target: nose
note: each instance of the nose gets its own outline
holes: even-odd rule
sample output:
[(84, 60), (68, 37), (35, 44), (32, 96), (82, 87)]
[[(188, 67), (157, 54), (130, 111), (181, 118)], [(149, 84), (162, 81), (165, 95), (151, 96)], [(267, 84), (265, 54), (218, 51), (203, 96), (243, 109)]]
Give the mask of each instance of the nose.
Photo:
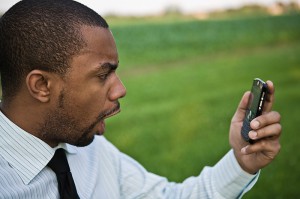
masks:
[(109, 98), (111, 101), (115, 101), (119, 99), (124, 97), (126, 94), (126, 89), (119, 77), (116, 74), (115, 80), (112, 85), (109, 91)]

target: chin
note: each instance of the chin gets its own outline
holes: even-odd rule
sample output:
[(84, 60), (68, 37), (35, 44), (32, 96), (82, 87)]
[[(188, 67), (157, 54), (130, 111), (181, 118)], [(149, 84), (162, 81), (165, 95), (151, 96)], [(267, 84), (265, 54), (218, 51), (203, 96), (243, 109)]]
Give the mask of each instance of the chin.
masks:
[(78, 147), (83, 147), (87, 146), (92, 143), (95, 137), (95, 135), (91, 136), (93, 137), (87, 137), (89, 138), (85, 137), (84, 139), (82, 139), (79, 140), (75, 143), (71, 145), (74, 145)]

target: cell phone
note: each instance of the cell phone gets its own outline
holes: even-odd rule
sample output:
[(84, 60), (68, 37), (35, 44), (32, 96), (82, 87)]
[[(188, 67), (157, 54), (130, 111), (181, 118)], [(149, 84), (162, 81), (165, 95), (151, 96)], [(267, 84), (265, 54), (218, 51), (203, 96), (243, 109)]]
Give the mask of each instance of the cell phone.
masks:
[(247, 108), (241, 131), (242, 136), (247, 143), (248, 141), (251, 145), (255, 142), (251, 139), (250, 140), (248, 133), (252, 130), (250, 126), (250, 122), (255, 118), (261, 115), (263, 110), (263, 106), (268, 92), (268, 87), (266, 83), (262, 80), (258, 78), (254, 78), (251, 90), (251, 94), (250, 94)]

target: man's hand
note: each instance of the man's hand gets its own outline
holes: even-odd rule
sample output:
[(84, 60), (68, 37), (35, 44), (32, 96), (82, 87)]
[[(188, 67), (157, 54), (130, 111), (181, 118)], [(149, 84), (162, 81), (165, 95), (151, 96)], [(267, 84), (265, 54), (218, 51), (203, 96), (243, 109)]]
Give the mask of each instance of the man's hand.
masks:
[(272, 107), (274, 100), (274, 87), (272, 81), (267, 81), (268, 89), (268, 93), (267, 98), (264, 105), (262, 115), (256, 118), (251, 121), (250, 125), (253, 130), (249, 132), (249, 137), (253, 140), (255, 140), (254, 144), (250, 144), (244, 141), (241, 135), (241, 129), (245, 115), (249, 98), (250, 92), (246, 92), (243, 97), (231, 122), (229, 139), (230, 143), (238, 162), (243, 169), (247, 172), (253, 174), (270, 163), (276, 157), (280, 150), (279, 138), (281, 134), (280, 114), (278, 112), (272, 111)]

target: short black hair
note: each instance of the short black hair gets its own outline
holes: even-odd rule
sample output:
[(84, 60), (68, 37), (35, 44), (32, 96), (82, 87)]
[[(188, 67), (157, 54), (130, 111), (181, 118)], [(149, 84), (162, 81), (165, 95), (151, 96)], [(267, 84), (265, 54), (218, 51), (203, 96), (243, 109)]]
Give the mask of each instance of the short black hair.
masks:
[(69, 67), (71, 58), (78, 53), (86, 45), (82, 38), (80, 27), (83, 25), (108, 28), (108, 24), (101, 16), (91, 9), (80, 3), (70, 0), (24, 0), (17, 3), (6, 12), (0, 19), (0, 66), (2, 89), (2, 95), (3, 99), (15, 96), (20, 88), (23, 80), (25, 80), (27, 74), (34, 69), (38, 69), (50, 72), (54, 72), (59, 74), (64, 75)]

